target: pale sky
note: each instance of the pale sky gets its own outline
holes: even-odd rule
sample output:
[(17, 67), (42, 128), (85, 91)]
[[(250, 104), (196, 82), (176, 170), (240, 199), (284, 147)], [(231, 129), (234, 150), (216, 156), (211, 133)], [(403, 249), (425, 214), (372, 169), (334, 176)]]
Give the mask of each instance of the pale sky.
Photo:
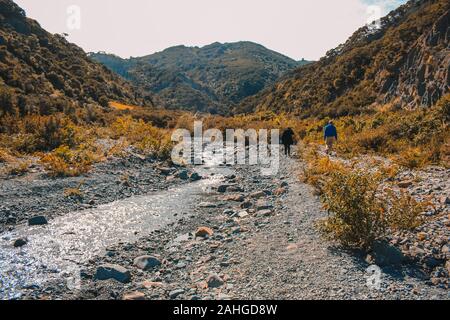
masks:
[[(368, 22), (378, 10), (370, 10), (370, 5), (378, 5), (382, 16), (407, 0), (125, 0), (15, 0), (26, 12), (28, 16), (38, 21), (48, 32), (69, 34), (68, 40), (80, 46), (86, 51), (105, 51), (125, 58), (147, 55), (175, 45), (202, 46), (215, 42), (253, 41), (295, 59), (317, 60), (329, 50), (344, 42), (354, 31)], [(79, 9), (79, 16), (77, 10), (67, 13), (68, 9), (74, 5)]]

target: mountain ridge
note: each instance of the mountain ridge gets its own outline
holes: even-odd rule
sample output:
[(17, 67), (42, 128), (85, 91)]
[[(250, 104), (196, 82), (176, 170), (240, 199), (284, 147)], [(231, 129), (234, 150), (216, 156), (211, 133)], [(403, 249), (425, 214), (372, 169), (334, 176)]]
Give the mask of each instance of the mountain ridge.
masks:
[(65, 39), (64, 35), (52, 34), (43, 29), (38, 22), (27, 17), (25, 11), (11, 0), (0, 0), (0, 83), (1, 87), (0, 97), (2, 101), (0, 114), (50, 114), (55, 112), (86, 107), (92, 105), (107, 107), (109, 101), (120, 101), (126, 103), (139, 105), (144, 103), (144, 96), (129, 83), (100, 64), (91, 60), (81, 48)]
[(355, 115), (363, 112), (367, 112), (379, 106), (388, 105), (393, 108), (405, 108), (430, 107), (448, 92), (450, 73), (450, 52), (448, 44), (449, 34), (449, 3), (444, 0), (413, 0), (393, 11), (381, 20), (381, 28), (377, 29), (372, 26), (365, 26), (359, 29), (343, 44), (327, 52), (326, 56), (317, 62), (295, 70), (284, 77), (272, 86), (245, 100), (236, 108), (236, 113), (245, 113), (262, 110), (293, 112), (303, 117), (316, 116), (324, 117), (329, 116)]
[(141, 57), (123, 59), (115, 55), (102, 53), (89, 53), (90, 58), (100, 62), (146, 91), (156, 95), (159, 103), (169, 109), (185, 109), (197, 111), (226, 114), (243, 99), (256, 93), (271, 84), (288, 71), (309, 62), (304, 60), (296, 61), (286, 56), (266, 48), (259, 44), (248, 41), (241, 41), (232, 43), (221, 43), (217, 42), (201, 47), (189, 47), (182, 45), (171, 47), (159, 52)]

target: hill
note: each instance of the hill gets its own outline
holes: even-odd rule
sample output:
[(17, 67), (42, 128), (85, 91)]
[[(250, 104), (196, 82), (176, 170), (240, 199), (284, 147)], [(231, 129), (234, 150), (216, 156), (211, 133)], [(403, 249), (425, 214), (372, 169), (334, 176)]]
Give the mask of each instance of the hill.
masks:
[(176, 46), (154, 54), (143, 57), (127, 59), (122, 59), (116, 56), (103, 53), (91, 53), (89, 57), (102, 63), (112, 70), (131, 81), (148, 92), (156, 94), (165, 107), (171, 109), (183, 109), (225, 114), (244, 99), (259, 92), (267, 86), (272, 84), (287, 72), (307, 62), (303, 60), (298, 62), (255, 43), (249, 42), (239, 42), (235, 43), (215, 43), (200, 48), (196, 47)]
[(371, 111), (380, 106), (387, 106), (393, 109), (410, 109), (433, 106), (448, 91), (450, 79), (449, 18), (449, 2), (445, 0), (413, 0), (393, 11), (381, 20), (381, 28), (376, 28), (372, 25), (362, 27), (351, 36), (346, 43), (330, 51), (319, 61), (295, 70), (271, 87), (242, 102), (238, 109), (239, 112), (249, 112), (257, 110), (267, 110), (293, 112), (303, 117), (314, 116), (335, 116), (353, 115)]
[(74, 110), (80, 107), (85, 107), (91, 104), (107, 106), (108, 101), (115, 100), (127, 103), (138, 104), (142, 102), (142, 97), (131, 85), (100, 64), (92, 61), (81, 48), (68, 42), (63, 35), (54, 35), (47, 32), (35, 21), (26, 17), (24, 10), (10, 0), (0, 0), (0, 115), (9, 114), (51, 114), (58, 111)]

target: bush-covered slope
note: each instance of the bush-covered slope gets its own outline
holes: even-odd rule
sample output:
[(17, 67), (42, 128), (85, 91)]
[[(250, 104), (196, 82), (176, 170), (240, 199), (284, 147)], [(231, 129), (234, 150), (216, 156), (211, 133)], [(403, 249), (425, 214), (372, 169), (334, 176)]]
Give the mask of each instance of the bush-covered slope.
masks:
[(31, 113), (48, 114), (93, 104), (107, 105), (109, 100), (116, 100), (134, 104), (138, 104), (143, 101), (131, 85), (100, 64), (90, 60), (82, 49), (66, 41), (63, 35), (53, 35), (47, 32), (35, 21), (26, 17), (24, 11), (11, 0), (0, 0), (0, 116), (8, 113), (23, 115)]
[(294, 112), (303, 116), (337, 116), (357, 114), (381, 105), (388, 105), (395, 108), (407, 108), (428, 107), (435, 104), (448, 90), (450, 80), (449, 15), (450, 2), (446, 0), (412, 0), (384, 17), (380, 29), (367, 26), (360, 28), (346, 43), (331, 51), (319, 61), (296, 70), (270, 88), (244, 101), (237, 110), (241, 112), (248, 112), (256, 110), (272, 110)]
[(115, 56), (102, 53), (90, 54), (90, 57), (104, 64), (117, 73), (131, 80), (139, 86), (152, 93), (156, 93), (165, 107), (173, 109), (184, 109), (200, 111), (208, 111), (212, 113), (228, 113), (230, 109), (247, 97), (257, 93), (280, 78), (280, 76), (300, 65), (308, 63), (304, 61), (297, 62), (287, 57), (252, 42), (225, 43), (215, 43), (201, 48), (180, 46), (172, 47), (161, 52), (140, 58), (124, 59)]

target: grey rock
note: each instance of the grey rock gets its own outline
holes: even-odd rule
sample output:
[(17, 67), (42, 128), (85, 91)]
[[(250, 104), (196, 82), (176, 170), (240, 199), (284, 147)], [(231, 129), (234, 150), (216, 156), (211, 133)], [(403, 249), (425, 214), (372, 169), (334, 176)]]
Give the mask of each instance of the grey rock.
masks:
[(175, 299), (179, 296), (185, 293), (185, 290), (183, 289), (178, 289), (171, 291), (169, 294), (169, 298), (171, 299)]
[(22, 238), (15, 240), (14, 244), (13, 244), (15, 248), (19, 248), (25, 246), (28, 242), (28, 240), (23, 238)]
[(29, 226), (33, 226), (44, 225), (48, 224), (48, 223), (47, 219), (43, 216), (37, 216), (30, 218), (28, 221)]
[(142, 270), (147, 270), (152, 269), (161, 265), (161, 261), (157, 258), (153, 256), (145, 255), (143, 256), (141, 256), (134, 259), (134, 266)]
[(177, 177), (183, 180), (188, 180), (190, 178), (189, 175), (188, 171), (187, 170), (184, 170), (180, 171), (177, 175)]
[(131, 281), (131, 273), (125, 268), (121, 266), (112, 264), (107, 264), (100, 266), (97, 270), (95, 275), (95, 279), (100, 280), (106, 280), (113, 279), (122, 283), (127, 283)]
[(208, 285), (209, 288), (217, 288), (221, 287), (224, 283), (224, 282), (219, 276), (215, 274), (211, 274), (207, 279), (206, 281)]
[(195, 172), (190, 175), (190, 180), (193, 181), (198, 181), (202, 179), (202, 177), (197, 173)]
[(254, 191), (251, 195), (250, 193), (250, 197), (255, 199), (262, 198), (266, 196), (266, 193), (263, 191), (259, 191), (255, 192)]

